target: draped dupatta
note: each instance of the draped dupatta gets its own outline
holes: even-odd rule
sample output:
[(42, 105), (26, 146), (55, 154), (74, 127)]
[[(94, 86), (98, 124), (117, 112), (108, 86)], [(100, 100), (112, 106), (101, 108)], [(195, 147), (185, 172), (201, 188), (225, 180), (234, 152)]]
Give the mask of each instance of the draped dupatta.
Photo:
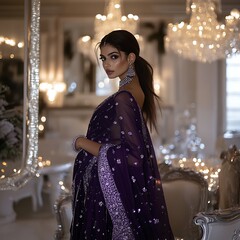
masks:
[(73, 219), (71, 229), (72, 240), (87, 239), (97, 239), (146, 240), (165, 239), (170, 240), (174, 239), (172, 233), (168, 218), (166, 206), (154, 151), (150, 136), (142, 115), (142, 112), (134, 98), (128, 91), (121, 91), (111, 96), (98, 106), (91, 119), (87, 134), (87, 138), (102, 144), (98, 157), (96, 157), (82, 150), (78, 154), (75, 161), (73, 176)]

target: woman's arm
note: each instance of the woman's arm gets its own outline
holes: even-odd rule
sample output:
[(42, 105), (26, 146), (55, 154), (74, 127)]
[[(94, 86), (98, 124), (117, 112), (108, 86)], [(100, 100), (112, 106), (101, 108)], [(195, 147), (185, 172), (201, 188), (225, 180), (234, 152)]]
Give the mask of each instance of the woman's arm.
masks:
[(73, 143), (73, 146), (74, 150), (79, 151), (82, 149), (83, 149), (88, 152), (95, 156), (98, 156), (99, 150), (101, 146), (102, 145), (98, 143), (90, 140), (83, 136), (78, 136), (80, 137), (77, 137)]

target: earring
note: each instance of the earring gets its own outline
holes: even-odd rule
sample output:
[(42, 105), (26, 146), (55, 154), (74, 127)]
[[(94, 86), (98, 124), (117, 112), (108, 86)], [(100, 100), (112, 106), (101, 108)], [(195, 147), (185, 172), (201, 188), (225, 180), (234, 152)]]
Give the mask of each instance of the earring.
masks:
[(134, 76), (136, 75), (133, 64), (130, 64), (128, 69), (127, 72), (126, 77), (124, 79), (120, 80), (119, 85), (119, 87), (122, 87), (127, 84), (131, 82), (132, 81)]
[(127, 76), (131, 78), (135, 76), (136, 75), (135, 70), (133, 64), (130, 63), (127, 73)]

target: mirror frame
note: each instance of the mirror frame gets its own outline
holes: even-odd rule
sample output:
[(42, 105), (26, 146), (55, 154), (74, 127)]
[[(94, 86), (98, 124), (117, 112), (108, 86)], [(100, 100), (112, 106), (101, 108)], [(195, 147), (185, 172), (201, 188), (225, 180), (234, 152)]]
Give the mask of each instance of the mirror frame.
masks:
[[(25, 45), (24, 68), (25, 73), (24, 78), (24, 83), (27, 87), (27, 96), (28, 97), (24, 96), (24, 110), (23, 117), (28, 121), (23, 123), (23, 129), (26, 124), (26, 131), (23, 131), (23, 139), (25, 138), (23, 146), (23, 162), (21, 170), (17, 173), (11, 176), (0, 179), (0, 190), (16, 190), (24, 185), (34, 176), (38, 175), (38, 126), (39, 82), (39, 47), (40, 43), (39, 39), (40, 35), (40, 0), (24, 0), (24, 10), (25, 34), (24, 47)], [(27, 115), (27, 118), (24, 116)]]

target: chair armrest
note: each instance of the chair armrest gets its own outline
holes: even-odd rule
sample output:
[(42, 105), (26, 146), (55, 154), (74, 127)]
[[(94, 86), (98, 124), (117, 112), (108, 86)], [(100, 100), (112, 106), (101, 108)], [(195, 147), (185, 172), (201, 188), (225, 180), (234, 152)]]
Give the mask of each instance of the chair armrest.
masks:
[(201, 212), (197, 214), (194, 218), (194, 222), (196, 225), (200, 225), (200, 226), (202, 230), (202, 236), (201, 240), (230, 239), (237, 239), (240, 233), (240, 208), (228, 208), (230, 209), (221, 210), (217, 210), (210, 212)]
[(69, 236), (70, 230), (71, 221), (72, 217), (72, 195), (61, 195), (56, 201), (54, 205), (54, 210), (57, 222), (57, 229), (55, 233), (55, 239), (57, 240), (66, 239), (70, 239), (65, 237), (68, 236)]

